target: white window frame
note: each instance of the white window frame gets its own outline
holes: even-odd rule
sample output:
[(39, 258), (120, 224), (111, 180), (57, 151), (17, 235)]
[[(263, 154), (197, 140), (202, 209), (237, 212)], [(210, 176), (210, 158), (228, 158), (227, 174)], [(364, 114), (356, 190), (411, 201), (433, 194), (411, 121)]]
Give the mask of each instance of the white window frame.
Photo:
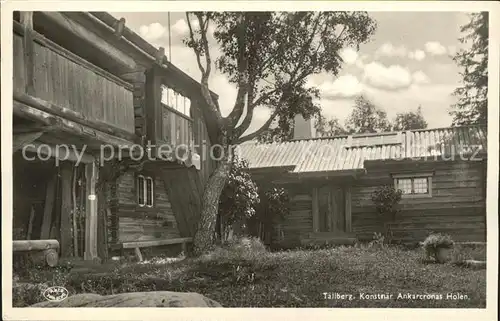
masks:
[(161, 85), (161, 103), (165, 105), (179, 113), (191, 119), (191, 99), (182, 95), (182, 94), (169, 87), (165, 85)]
[[(137, 192), (136, 190), (137, 198), (137, 203), (139, 207), (145, 207), (152, 208), (154, 205), (154, 180), (152, 177), (143, 175), (137, 175), (136, 180)], [(142, 183), (143, 191), (143, 196), (142, 194), (143, 200), (142, 205), (139, 199), (139, 188), (138, 188)], [(151, 182), (151, 190), (148, 196), (147, 183), (148, 181)], [(147, 201), (150, 200), (150, 202)], [(149, 200), (148, 198), (149, 195)]]
[[(427, 198), (432, 197), (432, 179), (433, 173), (430, 172), (422, 173), (400, 174), (391, 174), (394, 181), (394, 187), (397, 191), (398, 187), (398, 179), (407, 179), (411, 180), (412, 188), (412, 192), (407, 194), (403, 193), (401, 198)], [(414, 179), (418, 179), (423, 178), (427, 179), (427, 193), (414, 193)]]

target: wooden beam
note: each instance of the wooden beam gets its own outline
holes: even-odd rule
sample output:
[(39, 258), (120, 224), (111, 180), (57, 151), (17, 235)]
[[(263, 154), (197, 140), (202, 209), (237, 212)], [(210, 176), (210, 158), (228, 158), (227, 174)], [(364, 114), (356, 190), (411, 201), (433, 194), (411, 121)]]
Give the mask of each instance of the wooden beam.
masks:
[(59, 248), (59, 243), (57, 240), (53, 239), (48, 239), (46, 240), (14, 240), (13, 243), (13, 250), (14, 252), (21, 251), (34, 251), (38, 250), (57, 249)]
[(135, 142), (114, 136), (113, 136), (66, 119), (62, 117), (51, 114), (25, 104), (14, 100), (14, 104), (13, 113), (17, 116), (40, 122), (45, 125), (52, 126), (63, 132), (75, 135), (94, 141), (98, 141), (116, 146), (132, 146)]
[[(111, 124), (95, 120), (91, 120), (80, 113), (64, 107), (59, 106), (36, 97), (27, 94), (14, 91), (14, 100), (48, 113), (58, 116), (91, 128), (94, 128), (104, 133), (131, 141), (135, 141), (139, 138), (135, 134), (119, 128), (115, 127)], [(133, 106), (129, 107), (133, 109)]]
[(84, 260), (92, 260), (97, 258), (97, 198), (95, 185), (97, 180), (97, 166), (94, 162), (86, 165), (85, 169), (86, 179), (86, 196), (87, 202), (86, 206), (85, 235), (85, 245)]
[(126, 249), (137, 248), (149, 247), (167, 245), (179, 244), (192, 242), (193, 239), (190, 237), (185, 237), (187, 238), (182, 238), (164, 239), (147, 241), (127, 242), (122, 243), (122, 248)]
[[(107, 79), (128, 90), (132, 90), (133, 89), (130, 83), (98, 67), (77, 55), (70, 51), (58, 45), (35, 31), (33, 31), (32, 35), (34, 42), (42, 46), (75, 63), (85, 68), (94, 72), (100, 76)], [(25, 33), (23, 26), (15, 21), (13, 21), (13, 25), (14, 33), (24, 37)]]
[(41, 234), (40, 239), (47, 239), (50, 237), (50, 233), (52, 218), (53, 211), (55, 200), (55, 194), (57, 179), (57, 175), (54, 175), (47, 185), (46, 190), (46, 195), (44, 209), (44, 213), (42, 225), (41, 230)]
[(31, 143), (40, 137), (43, 133), (44, 132), (31, 132), (33, 133), (14, 134), (13, 137), (13, 153), (20, 149), (27, 144)]
[(146, 134), (147, 138), (153, 145), (157, 143), (157, 138), (162, 136), (162, 131), (161, 124), (163, 120), (163, 116), (161, 112), (161, 80), (158, 74), (158, 67), (154, 66), (146, 72), (146, 80), (145, 95), (146, 99), (145, 104)]
[(60, 173), (61, 177), (61, 220), (60, 227), (61, 257), (67, 257), (71, 256), (72, 237), (72, 233), (71, 231), (72, 227), (71, 220), (72, 202), (71, 198), (72, 188), (71, 184), (73, 168), (72, 163), (64, 162), (61, 165), (61, 169)]
[(77, 204), (76, 187), (78, 179), (78, 167), (73, 167), (72, 190), (71, 188), (72, 198), (72, 217), (73, 239), (73, 248), (74, 252), (73, 253), (74, 257), (78, 257), (79, 255), (78, 232), (77, 219)]
[(24, 31), (23, 47), (24, 51), (24, 66), (26, 83), (25, 92), (29, 94), (34, 95), (35, 94), (34, 83), (34, 60), (35, 52), (34, 54), (33, 29), (33, 11), (20, 11), (20, 21), (23, 27)]
[(352, 187), (349, 185), (345, 187), (345, 231), (348, 233), (352, 231), (352, 207), (351, 203), (352, 199)]
[(317, 187), (313, 187), (312, 192), (312, 212), (313, 232), (319, 232), (319, 221), (318, 196), (318, 189)]
[(75, 38), (84, 43), (81, 45), (89, 45), (96, 49), (98, 53), (112, 59), (117, 64), (129, 70), (134, 70), (136, 66), (135, 60), (127, 54), (116, 48), (93, 32), (84, 27), (80, 24), (68, 18), (67, 16), (60, 12), (54, 12), (44, 11), (38, 13), (53, 23), (56, 24), (58, 29), (62, 29), (67, 32), (68, 32)]
[(27, 235), (26, 239), (29, 240), (31, 239), (32, 232), (33, 228), (33, 224), (35, 213), (34, 207), (32, 204), (31, 208), (29, 220), (28, 226)]

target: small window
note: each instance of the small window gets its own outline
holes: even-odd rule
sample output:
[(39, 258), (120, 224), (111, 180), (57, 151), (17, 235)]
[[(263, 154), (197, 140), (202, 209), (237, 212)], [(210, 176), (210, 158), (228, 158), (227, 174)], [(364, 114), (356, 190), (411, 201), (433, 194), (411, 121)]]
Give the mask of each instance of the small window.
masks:
[(432, 174), (425, 173), (427, 174), (405, 175), (393, 175), (394, 180), (395, 188), (401, 190), (404, 198), (419, 197), (431, 197), (432, 178)]
[(141, 207), (154, 207), (154, 182), (153, 178), (148, 176), (138, 175), (137, 178), (137, 204)]

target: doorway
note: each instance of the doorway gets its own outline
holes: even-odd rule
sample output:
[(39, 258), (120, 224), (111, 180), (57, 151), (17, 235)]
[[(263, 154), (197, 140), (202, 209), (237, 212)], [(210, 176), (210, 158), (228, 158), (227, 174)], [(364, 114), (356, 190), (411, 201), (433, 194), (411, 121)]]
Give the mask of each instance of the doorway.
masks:
[(342, 187), (333, 185), (325, 185), (318, 188), (318, 200), (319, 232), (328, 232), (336, 234), (341, 234), (345, 233), (345, 199), (344, 190)]

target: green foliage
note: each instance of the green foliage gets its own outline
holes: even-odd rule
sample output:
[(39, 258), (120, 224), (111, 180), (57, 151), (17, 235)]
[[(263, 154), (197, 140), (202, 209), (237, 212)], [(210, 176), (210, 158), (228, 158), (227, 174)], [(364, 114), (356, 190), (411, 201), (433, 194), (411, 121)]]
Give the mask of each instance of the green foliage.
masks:
[(320, 137), (330, 137), (347, 134), (347, 132), (341, 124), (337, 118), (333, 118), (327, 119), (322, 115), (318, 115), (315, 123), (317, 136)]
[[(255, 138), (266, 132), (272, 137), (287, 138), (292, 130), (294, 117), (299, 113), (307, 119), (320, 113), (320, 107), (314, 102), (319, 96), (319, 90), (307, 87), (306, 82), (309, 76), (325, 72), (334, 75), (339, 74), (343, 61), (337, 53), (344, 47), (356, 47), (368, 41), (375, 31), (377, 23), (365, 12), (323, 11), (303, 11), (301, 12), (193, 12), (187, 13), (188, 22), (194, 19), (199, 22), (198, 27), (189, 26), (193, 31), (185, 42), (197, 55), (203, 78), (208, 78), (210, 71), (208, 65), (212, 63), (209, 41), (206, 34), (209, 25), (214, 26), (213, 37), (222, 54), (214, 60), (216, 68), (228, 77), (230, 82), (235, 84), (238, 89), (234, 110), (226, 117), (227, 122), (214, 122), (223, 132), (227, 131), (233, 143)], [(252, 119), (254, 108), (271, 107), (271, 118), (254, 134), (240, 136), (248, 129)], [(248, 110), (243, 112), (245, 105)]]
[(238, 221), (244, 222), (245, 220), (254, 216), (256, 212), (255, 208), (260, 201), (257, 185), (252, 179), (249, 171), (247, 162), (239, 158), (235, 155), (227, 183), (221, 195), (219, 205), (219, 214), (224, 228), (226, 228), (234, 223)]
[(258, 220), (265, 223), (274, 223), (278, 221), (283, 220), (289, 214), (290, 208), (290, 198), (287, 190), (283, 188), (277, 187), (271, 187), (270, 189), (266, 189), (262, 191), (260, 195), (262, 201), (260, 204), (260, 209), (258, 212)]
[(426, 253), (427, 258), (434, 258), (436, 262), (443, 263), (443, 259), (439, 255), (439, 251), (442, 249), (452, 249), (454, 245), (454, 241), (452, 240), (451, 236), (445, 234), (437, 233), (431, 233), (424, 241), (422, 245)]
[(390, 131), (391, 126), (389, 121), (388, 121), (386, 112), (378, 107), (364, 96), (360, 95), (355, 99), (355, 103), (353, 111), (346, 121), (347, 131), (352, 134), (357, 133), (375, 133), (379, 132)]
[(454, 125), (462, 125), (479, 123), (482, 124), (487, 124), (487, 108), (488, 76), (489, 16), (488, 12), (471, 13), (469, 23), (461, 27), (461, 32), (465, 34), (459, 41), (470, 44), (469, 48), (460, 50), (455, 56), (454, 61), (464, 70), (461, 72), (462, 80), (462, 85), (454, 91), (454, 95), (458, 98), (458, 102), (454, 105), (451, 111)]
[(372, 201), (375, 205), (377, 213), (388, 220), (393, 220), (398, 211), (397, 206), (401, 200), (402, 194), (401, 190), (397, 190), (391, 185), (386, 185), (388, 186), (383, 186), (373, 192), (371, 197)]
[(451, 237), (450, 235), (438, 233), (432, 233), (424, 240), (423, 245), (425, 249), (430, 248), (434, 249), (443, 248), (451, 248), (454, 246), (454, 242)]
[(428, 125), (422, 114), (422, 109), (420, 105), (415, 113), (412, 111), (404, 113), (398, 113), (393, 123), (392, 131), (400, 131), (416, 129), (422, 129), (427, 128)]

